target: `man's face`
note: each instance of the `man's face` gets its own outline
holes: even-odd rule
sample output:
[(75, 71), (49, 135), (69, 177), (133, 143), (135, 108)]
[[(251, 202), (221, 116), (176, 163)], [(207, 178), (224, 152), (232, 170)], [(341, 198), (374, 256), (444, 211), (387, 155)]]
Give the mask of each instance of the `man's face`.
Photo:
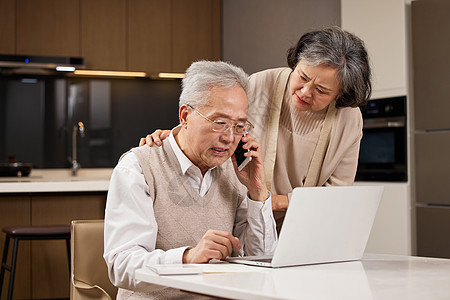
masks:
[(195, 165), (204, 173), (211, 168), (223, 164), (234, 152), (242, 136), (234, 134), (234, 126), (222, 133), (213, 131), (211, 122), (202, 117), (199, 113), (212, 120), (225, 122), (233, 124), (239, 123), (241, 124), (247, 122), (248, 100), (245, 91), (240, 87), (233, 87), (231, 88), (222, 89), (216, 88), (211, 91), (210, 97), (207, 105), (194, 108), (200, 113), (188, 108), (188, 113), (185, 126), (188, 140), (182, 150)]

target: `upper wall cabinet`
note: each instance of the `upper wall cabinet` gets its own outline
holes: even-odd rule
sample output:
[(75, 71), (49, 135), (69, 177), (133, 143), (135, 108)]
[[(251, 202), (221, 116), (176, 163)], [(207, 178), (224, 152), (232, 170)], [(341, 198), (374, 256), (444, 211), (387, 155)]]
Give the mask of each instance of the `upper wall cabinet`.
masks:
[(171, 1), (145, 0), (128, 1), (128, 47), (127, 51), (128, 65), (128, 69), (136, 71), (145, 71), (149, 73), (167, 72), (171, 71), (172, 40), (171, 31)]
[(23, 55), (71, 56), (80, 56), (80, 35), (79, 0), (16, 0), (16, 54)]
[(0, 15), (1, 13), (0, 21), (0, 35), (1, 39), (0, 46), (0, 54), (15, 54), (15, 13), (14, 15), (15, 9), (15, 4), (14, 0), (0, 0)]
[(382, 0), (372, 1), (350, 0), (341, 0), (341, 16), (342, 28), (357, 35), (364, 41), (368, 51), (372, 68), (373, 80), (373, 90), (372, 99), (407, 95), (406, 56), (406, 36), (405, 13), (405, 4), (404, 0)]
[(80, 56), (85, 58), (87, 69), (144, 71), (151, 75), (161, 72), (183, 72), (193, 61), (201, 59), (215, 60), (220, 59), (221, 40), (220, 33), (220, 0), (44, 0), (0, 0), (0, 32), (2, 39), (0, 46), (0, 54), (40, 55), (55, 56)]
[(221, 38), (220, 33), (220, 0), (174, 0), (170, 1), (152, 0), (134, 0), (128, 2), (128, 70), (141, 70), (153, 75), (162, 72), (184, 72), (192, 62), (201, 59), (216, 60), (220, 59)]
[(86, 66), (91, 69), (114, 70), (126, 70), (126, 5), (126, 1), (122, 0), (81, 0), (81, 56), (85, 58)]
[(172, 33), (173, 39), (172, 44), (173, 48), (172, 63), (172, 71), (177, 72), (184, 72), (187, 67), (194, 61), (203, 58), (208, 58), (212, 60), (220, 59), (220, 2), (216, 1), (204, 0), (186, 1), (172, 0), (173, 7), (172, 22)]

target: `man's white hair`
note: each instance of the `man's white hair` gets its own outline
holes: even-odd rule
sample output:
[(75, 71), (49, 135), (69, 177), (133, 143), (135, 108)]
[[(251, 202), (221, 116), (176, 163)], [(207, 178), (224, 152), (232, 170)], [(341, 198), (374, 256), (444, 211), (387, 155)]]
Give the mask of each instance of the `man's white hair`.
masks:
[(242, 68), (233, 65), (227, 62), (219, 61), (199, 61), (191, 64), (191, 66), (186, 70), (186, 74), (182, 81), (182, 92), (179, 99), (179, 105), (180, 107), (185, 104), (189, 104), (195, 107), (200, 107), (206, 105), (208, 102), (211, 90), (218, 88), (230, 88), (238, 86), (242, 87), (248, 96), (248, 88), (249, 84), (248, 79), (248, 75), (244, 72)]

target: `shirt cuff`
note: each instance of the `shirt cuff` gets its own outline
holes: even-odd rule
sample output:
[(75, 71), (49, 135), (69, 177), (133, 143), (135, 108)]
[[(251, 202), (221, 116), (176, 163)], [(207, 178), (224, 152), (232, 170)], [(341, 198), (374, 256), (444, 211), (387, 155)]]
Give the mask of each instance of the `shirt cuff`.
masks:
[(251, 201), (248, 201), (248, 215), (251, 216), (259, 215), (262, 211), (265, 211), (269, 209), (271, 211), (272, 211), (271, 194), (269, 191), (269, 197), (264, 201), (257, 201), (250, 199), (247, 195), (247, 198)]
[(170, 250), (165, 251), (164, 256), (161, 261), (162, 261), (163, 264), (182, 264), (182, 261), (183, 255), (186, 249), (191, 248), (186, 246), (187, 247), (183, 247), (172, 249), (168, 249)]

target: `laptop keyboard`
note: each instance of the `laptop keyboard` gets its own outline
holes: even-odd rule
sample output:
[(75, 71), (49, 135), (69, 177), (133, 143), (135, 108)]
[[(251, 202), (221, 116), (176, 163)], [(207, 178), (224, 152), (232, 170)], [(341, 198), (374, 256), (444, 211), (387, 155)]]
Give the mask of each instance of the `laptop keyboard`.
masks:
[(272, 258), (265, 258), (263, 259), (252, 259), (252, 261), (264, 262), (269, 263), (272, 261)]

